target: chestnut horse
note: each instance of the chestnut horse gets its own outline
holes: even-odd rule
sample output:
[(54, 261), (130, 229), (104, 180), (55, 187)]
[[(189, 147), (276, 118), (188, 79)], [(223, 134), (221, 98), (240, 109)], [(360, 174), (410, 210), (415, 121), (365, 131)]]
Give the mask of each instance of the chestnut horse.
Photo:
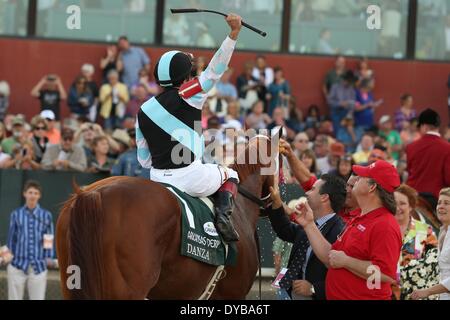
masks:
[[(124, 177), (113, 177), (95, 183), (82, 189), (75, 187), (75, 192), (63, 207), (57, 223), (56, 236), (56, 247), (60, 265), (61, 285), (64, 298), (69, 299), (197, 299), (201, 296), (217, 268), (180, 255), (181, 217), (181, 210), (176, 197), (161, 185), (145, 179)], [(270, 194), (269, 187), (274, 183), (274, 175), (261, 175), (261, 169), (271, 164), (264, 165), (261, 156), (262, 144), (267, 146), (265, 160), (271, 153), (271, 145), (267, 137), (257, 136), (249, 142), (245, 152), (239, 158), (245, 157), (246, 161), (236, 161), (232, 167), (238, 172), (242, 186), (247, 192), (247, 197), (238, 194), (232, 218), (235, 226), (240, 235), (240, 239), (236, 244), (238, 253), (236, 266), (225, 267), (226, 275), (217, 285), (211, 299), (245, 299), (255, 280), (259, 261), (257, 244), (255, 234), (260, 211), (257, 201), (250, 201), (249, 192), (258, 198)], [(67, 271), (72, 264), (79, 267), (81, 279), (81, 289), (68, 289), (67, 280), (71, 273)], [(257, 152), (256, 164), (238, 164), (248, 162), (250, 151)]]

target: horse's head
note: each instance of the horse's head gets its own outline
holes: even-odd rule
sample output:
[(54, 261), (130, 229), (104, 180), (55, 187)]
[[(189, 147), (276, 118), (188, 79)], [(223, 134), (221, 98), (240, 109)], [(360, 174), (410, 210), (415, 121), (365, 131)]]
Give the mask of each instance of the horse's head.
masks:
[[(259, 205), (261, 209), (267, 208), (270, 204), (270, 187), (278, 183), (279, 165), (280, 161), (278, 148), (280, 135), (277, 130), (276, 134), (271, 137), (263, 135), (258, 135), (250, 139), (244, 152), (237, 155), (235, 162), (231, 167), (238, 172), (241, 183), (241, 186), (246, 186), (240, 188), (240, 193)], [(246, 183), (249, 180), (253, 181)]]

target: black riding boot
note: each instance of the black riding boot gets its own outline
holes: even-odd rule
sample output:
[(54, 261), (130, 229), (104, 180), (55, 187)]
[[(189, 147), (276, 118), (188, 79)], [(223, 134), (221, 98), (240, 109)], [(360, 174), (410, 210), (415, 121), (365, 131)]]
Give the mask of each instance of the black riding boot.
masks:
[(217, 192), (214, 197), (214, 207), (216, 215), (215, 220), (215, 224), (217, 229), (225, 242), (235, 242), (239, 240), (239, 236), (233, 225), (231, 219), (231, 215), (233, 211), (234, 205), (234, 198), (237, 192), (237, 179), (229, 179)]

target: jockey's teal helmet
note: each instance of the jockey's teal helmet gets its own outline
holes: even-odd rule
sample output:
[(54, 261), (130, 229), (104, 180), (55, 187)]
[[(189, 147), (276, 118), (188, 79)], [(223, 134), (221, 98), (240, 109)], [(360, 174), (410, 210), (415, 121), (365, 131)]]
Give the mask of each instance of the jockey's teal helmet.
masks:
[(189, 78), (192, 70), (192, 55), (179, 51), (170, 51), (163, 54), (158, 62), (155, 67), (154, 72), (155, 79), (158, 84), (163, 87), (172, 87), (181, 85), (184, 81)]

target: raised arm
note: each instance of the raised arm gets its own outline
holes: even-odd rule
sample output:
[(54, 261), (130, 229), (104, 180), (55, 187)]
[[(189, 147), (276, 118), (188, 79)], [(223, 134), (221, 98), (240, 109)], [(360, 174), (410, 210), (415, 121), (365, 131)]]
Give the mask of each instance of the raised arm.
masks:
[(215, 85), (220, 79), (226, 70), (233, 54), (238, 36), (242, 26), (242, 17), (231, 14), (225, 18), (231, 30), (229, 36), (225, 39), (220, 48), (219, 48), (210, 62), (206, 70), (201, 73), (199, 77), (199, 83), (203, 91), (186, 100), (190, 105), (201, 110), (207, 98), (207, 94)]
[(297, 158), (290, 145), (287, 141), (280, 139), (280, 151), (287, 159), (290, 167), (296, 179), (302, 184), (307, 182), (311, 179), (312, 175), (308, 169), (301, 160)]

